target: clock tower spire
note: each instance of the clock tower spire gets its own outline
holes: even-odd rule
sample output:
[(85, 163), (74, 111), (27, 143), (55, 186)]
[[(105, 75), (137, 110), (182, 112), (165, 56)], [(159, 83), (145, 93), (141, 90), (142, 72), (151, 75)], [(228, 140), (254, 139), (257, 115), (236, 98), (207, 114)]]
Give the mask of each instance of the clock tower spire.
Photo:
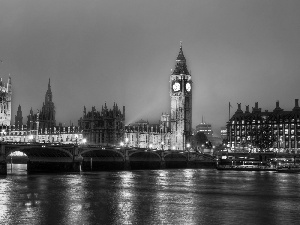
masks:
[(192, 130), (192, 80), (191, 75), (188, 70), (185, 57), (183, 53), (182, 42), (180, 42), (180, 48), (179, 53), (176, 59), (175, 68), (170, 76), (170, 89), (171, 111), (170, 119), (171, 125), (171, 150), (185, 150), (187, 146), (190, 142)]

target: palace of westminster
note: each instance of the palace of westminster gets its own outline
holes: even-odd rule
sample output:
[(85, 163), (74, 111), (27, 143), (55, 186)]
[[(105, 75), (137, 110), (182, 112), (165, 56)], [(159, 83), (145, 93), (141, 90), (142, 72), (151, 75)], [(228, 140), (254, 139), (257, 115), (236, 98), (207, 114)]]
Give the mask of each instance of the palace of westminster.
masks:
[(55, 114), (55, 106), (52, 100), (52, 95), (50, 79), (49, 80), (48, 86), (42, 108), (35, 113), (31, 109), (27, 118), (27, 122), (23, 124), (23, 113), (19, 104), (13, 125), (11, 118), (12, 82), (10, 76), (7, 84), (0, 82), (0, 90), (1, 98), (0, 111), (1, 141), (8, 142), (30, 142), (53, 143), (84, 143), (92, 145), (113, 146), (125, 145), (127, 147), (146, 148), (170, 150), (182, 150), (190, 147), (192, 132), (192, 82), (191, 75), (187, 68), (186, 61), (181, 45), (176, 61), (175, 67), (170, 76), (170, 82), (169, 86), (170, 94), (170, 102), (171, 108), (170, 113), (161, 115), (161, 119), (158, 124), (150, 124), (145, 121), (139, 121), (133, 124), (125, 125), (125, 105), (121, 109), (114, 102), (113, 109), (108, 109), (106, 103), (99, 112), (94, 106), (89, 112), (84, 106), (82, 117), (78, 121), (78, 126), (71, 126), (65, 127), (60, 124), (56, 125)]
[[(82, 117), (78, 121), (78, 126), (70, 126), (66, 127), (61, 124), (56, 125), (55, 114), (55, 106), (52, 100), (52, 95), (50, 79), (42, 108), (35, 113), (31, 109), (24, 125), (22, 112), (20, 104), (15, 117), (14, 124), (12, 124), (11, 106), (12, 102), (12, 82), (10, 76), (6, 84), (0, 81), (0, 126), (2, 126), (0, 133), (1, 142), (29, 142), (52, 143), (68, 143), (79, 144), (83, 143), (91, 145), (110, 146), (118, 146), (122, 145), (127, 147), (169, 150), (184, 150), (193, 147), (192, 138), (192, 78), (187, 66), (186, 61), (181, 44), (179, 53), (176, 59), (175, 68), (171, 72), (169, 82), (170, 106), (170, 112), (162, 114), (158, 124), (151, 124), (147, 121), (141, 120), (129, 125), (125, 125), (125, 105), (120, 109), (118, 105), (114, 103), (112, 109), (108, 109), (106, 103), (99, 112), (94, 106), (89, 112), (84, 106)], [(245, 113), (241, 109), (241, 104), (238, 104), (238, 109), (227, 123), (227, 135), (228, 145), (231, 149), (249, 147), (253, 148), (254, 141), (260, 138), (259, 134), (252, 131), (267, 127), (268, 133), (273, 141), (271, 148), (296, 150), (300, 149), (300, 107), (296, 98), (294, 108), (290, 111), (285, 111), (279, 107), (279, 102), (276, 103), (276, 107), (273, 112), (263, 111), (259, 108), (257, 101), (251, 113), (247, 105)]]

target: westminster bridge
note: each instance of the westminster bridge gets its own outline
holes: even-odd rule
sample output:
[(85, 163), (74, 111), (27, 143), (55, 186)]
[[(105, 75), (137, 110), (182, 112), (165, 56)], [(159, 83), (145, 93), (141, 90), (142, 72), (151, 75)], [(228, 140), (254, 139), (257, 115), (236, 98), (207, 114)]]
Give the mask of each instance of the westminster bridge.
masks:
[(19, 151), (27, 155), (28, 159), (27, 166), (27, 173), (44, 172), (69, 172), (92, 171), (119, 170), (152, 169), (177, 168), (212, 168), (216, 165), (213, 157), (199, 152), (183, 151), (165, 151), (161, 150), (141, 149), (110, 147), (106, 146), (92, 145), (63, 144), (45, 143), (12, 142), (0, 142), (1, 149), (0, 156), (0, 174), (7, 174), (7, 164), (6, 159), (12, 152)]

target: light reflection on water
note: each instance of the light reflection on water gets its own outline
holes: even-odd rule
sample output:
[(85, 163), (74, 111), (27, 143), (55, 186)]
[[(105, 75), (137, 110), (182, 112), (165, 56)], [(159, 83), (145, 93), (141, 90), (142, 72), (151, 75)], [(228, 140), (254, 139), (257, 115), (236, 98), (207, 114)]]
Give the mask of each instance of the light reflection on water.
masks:
[(299, 222), (300, 203), (300, 174), (281, 174), (273, 172), (248, 172), (205, 170), (201, 169), (130, 171), (100, 172), (86, 172), (78, 174), (41, 174), (27, 175), (25, 165), (13, 165), (13, 171), (6, 176), (0, 176), (0, 224), (237, 224), (241, 223), (250, 224), (281, 224), (285, 223), (295, 224)]

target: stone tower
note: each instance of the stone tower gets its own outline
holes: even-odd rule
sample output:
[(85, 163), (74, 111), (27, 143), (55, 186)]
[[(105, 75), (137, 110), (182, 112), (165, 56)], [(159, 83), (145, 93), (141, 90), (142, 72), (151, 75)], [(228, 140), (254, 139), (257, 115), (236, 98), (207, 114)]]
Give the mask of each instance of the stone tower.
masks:
[(18, 106), (17, 115), (15, 115), (15, 128), (19, 130), (21, 130), (23, 126), (23, 119), (21, 107), (20, 105)]
[(42, 129), (43, 128), (52, 128), (56, 125), (55, 116), (55, 108), (54, 104), (52, 100), (52, 94), (50, 82), (50, 78), (49, 77), (48, 89), (46, 92), (45, 97), (45, 101), (43, 104), (43, 106), (39, 114), (39, 121)]
[(171, 150), (184, 150), (190, 142), (192, 131), (192, 82), (191, 75), (187, 68), (186, 61), (182, 48), (182, 44), (180, 44), (180, 50), (176, 60), (175, 68), (170, 76), (170, 87), (171, 109), (171, 116), (170, 120), (171, 126)]
[(8, 78), (8, 83), (6, 84), (3, 83), (1, 77), (0, 84), (0, 125), (3, 126), (10, 126), (11, 124), (11, 108), (12, 90), (11, 77)]

